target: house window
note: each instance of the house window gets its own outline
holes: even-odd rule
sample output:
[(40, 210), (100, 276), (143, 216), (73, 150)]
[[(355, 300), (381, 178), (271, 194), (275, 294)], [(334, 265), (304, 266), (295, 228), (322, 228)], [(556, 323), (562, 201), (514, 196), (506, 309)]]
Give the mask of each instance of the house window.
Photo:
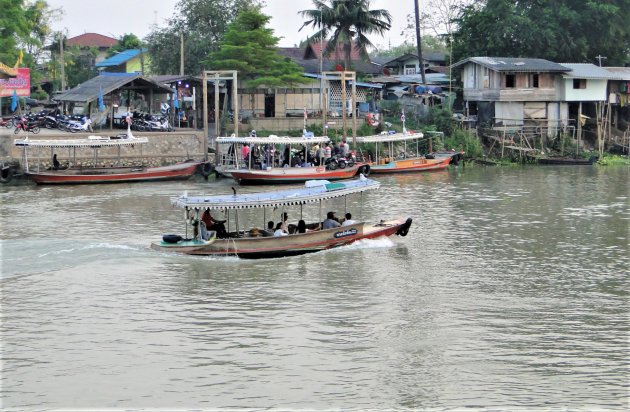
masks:
[(406, 67), (405, 70), (405, 74), (409, 75), (412, 74), (416, 74), (416, 68), (414, 67)]
[(539, 88), (539, 74), (532, 74), (530, 79), (530, 83), (532, 88)]
[(586, 89), (586, 79), (573, 79), (573, 89)]
[(515, 74), (506, 74), (506, 88), (514, 88), (516, 83)]

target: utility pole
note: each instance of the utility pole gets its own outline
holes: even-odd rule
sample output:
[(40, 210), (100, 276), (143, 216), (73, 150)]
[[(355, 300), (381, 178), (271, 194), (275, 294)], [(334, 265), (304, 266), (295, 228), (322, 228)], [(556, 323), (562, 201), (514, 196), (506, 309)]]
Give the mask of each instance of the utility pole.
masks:
[(426, 79), (424, 66), (423, 62), (421, 40), (420, 26), (420, 22), (419, 5), (418, 0), (414, 0), (415, 10), (415, 17), (416, 23), (415, 25), (416, 31), (417, 49), (419, 62), (419, 66), (421, 71), (422, 84), (426, 86)]
[(604, 60), (608, 58), (600, 55), (599, 55), (595, 57), (599, 61), (599, 65), (601, 68), (602, 64), (602, 60)]
[(184, 76), (184, 42), (183, 31), (181, 31), (180, 34), (180, 76)]
[(61, 86), (61, 90), (63, 91), (66, 89), (65, 74), (64, 49), (63, 50), (64, 37), (63, 32), (59, 32), (60, 36), (59, 35), (60, 55), (60, 64)]

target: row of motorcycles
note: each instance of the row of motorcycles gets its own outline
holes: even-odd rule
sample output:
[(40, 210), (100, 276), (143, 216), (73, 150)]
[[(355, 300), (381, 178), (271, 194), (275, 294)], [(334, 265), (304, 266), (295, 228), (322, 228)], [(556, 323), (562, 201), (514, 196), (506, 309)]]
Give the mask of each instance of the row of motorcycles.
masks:
[(91, 126), (92, 122), (87, 116), (67, 115), (62, 115), (58, 110), (50, 111), (44, 110), (34, 114), (30, 113), (23, 115), (16, 115), (11, 118), (0, 120), (0, 126), (8, 128), (15, 128), (14, 133), (17, 134), (21, 131), (37, 134), (44, 127), (48, 129), (54, 129), (56, 128), (60, 130), (74, 133), (79, 132), (94, 132)]
[[(170, 124), (167, 115), (156, 115), (134, 112), (129, 117), (131, 121), (130, 129), (137, 131), (159, 131), (170, 132), (175, 130)], [(127, 124), (123, 121), (122, 126), (126, 128)]]

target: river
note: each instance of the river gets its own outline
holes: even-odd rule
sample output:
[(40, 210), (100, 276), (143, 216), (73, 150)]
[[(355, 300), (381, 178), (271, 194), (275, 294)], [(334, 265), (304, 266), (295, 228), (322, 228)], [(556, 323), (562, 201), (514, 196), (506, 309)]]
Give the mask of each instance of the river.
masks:
[[(628, 231), (630, 215), (627, 167), (460, 167), (442, 172), (382, 177), (380, 190), (364, 194), (362, 216), (367, 220), (408, 215), (415, 220), (407, 237), (372, 240), (324, 252), (288, 258), (252, 261), (168, 255), (147, 247), (164, 233), (182, 233), (183, 212), (170, 206), (169, 198), (186, 191), (191, 194), (231, 193), (230, 180), (56, 187), (1, 186), (2, 410), (130, 409), (199, 410), (264, 408), (289, 410), (366, 409), (627, 410), (629, 400)], [(349, 206), (356, 217), (362, 212), (355, 199)], [(240, 192), (266, 188), (237, 187)], [(329, 206), (340, 212), (344, 206), (338, 203)], [(289, 210), (295, 221), (300, 210)]]

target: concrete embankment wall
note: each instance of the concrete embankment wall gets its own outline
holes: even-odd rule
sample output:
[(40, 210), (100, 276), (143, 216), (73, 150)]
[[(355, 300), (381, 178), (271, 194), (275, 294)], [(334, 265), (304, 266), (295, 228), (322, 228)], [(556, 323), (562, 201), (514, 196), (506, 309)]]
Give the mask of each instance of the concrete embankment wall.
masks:
[[(204, 159), (204, 146), (203, 131), (178, 131), (167, 133), (145, 132), (133, 132), (135, 137), (148, 137), (148, 143), (139, 145), (116, 147), (102, 147), (97, 149), (96, 166), (160, 166), (174, 163), (189, 159), (200, 161)], [(46, 168), (51, 166), (53, 153), (57, 154), (58, 159), (62, 165), (69, 162), (74, 166), (94, 166), (95, 152), (94, 148), (27, 148), (27, 155), (30, 168), (37, 167)], [(23, 166), (23, 148), (14, 145), (15, 138), (24, 139), (27, 135), (22, 132), (17, 135), (13, 134), (13, 129), (0, 130), (0, 159), (5, 163)], [(65, 133), (57, 131), (42, 130), (39, 135), (28, 134), (29, 140), (61, 140), (85, 138), (90, 135), (102, 136), (115, 135), (117, 132), (101, 133)]]

